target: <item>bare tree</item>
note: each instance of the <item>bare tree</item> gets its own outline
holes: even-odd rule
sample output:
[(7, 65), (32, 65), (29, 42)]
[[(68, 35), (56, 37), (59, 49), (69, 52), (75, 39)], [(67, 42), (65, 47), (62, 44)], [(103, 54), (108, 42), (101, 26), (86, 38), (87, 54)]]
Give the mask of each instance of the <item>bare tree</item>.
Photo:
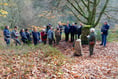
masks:
[[(66, 0), (67, 2), (66, 6), (67, 6), (78, 20), (79, 21), (86, 25), (90, 25), (90, 27), (96, 27), (98, 24), (101, 18), (105, 11), (105, 10), (107, 7), (109, 0), (104, 0), (106, 1), (100, 0)], [(84, 29), (82, 36), (82, 42), (83, 44), (87, 44), (87, 40), (86, 36), (87, 36), (89, 32), (89, 28), (84, 28), (83, 31)]]

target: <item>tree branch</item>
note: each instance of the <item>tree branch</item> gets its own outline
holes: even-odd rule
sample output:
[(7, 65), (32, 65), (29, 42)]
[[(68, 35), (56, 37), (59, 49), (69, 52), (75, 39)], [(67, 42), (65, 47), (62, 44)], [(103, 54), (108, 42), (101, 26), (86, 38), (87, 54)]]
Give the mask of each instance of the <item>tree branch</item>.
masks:
[(81, 22), (85, 24), (87, 24), (87, 23), (81, 20), (78, 16), (72, 9), (73, 8), (71, 8), (67, 5), (66, 5), (71, 11), (77, 19)]
[(109, 0), (106, 0), (105, 3), (105, 4), (102, 10), (101, 11), (99, 16), (96, 22), (95, 21), (94, 27), (98, 24), (106, 8), (108, 4)]
[(71, 4), (72, 7), (82, 16), (84, 17), (82, 18), (88, 19), (85, 15), (81, 13), (82, 12), (78, 10), (80, 9), (77, 9), (75, 5), (69, 0), (67, 0), (69, 4)]

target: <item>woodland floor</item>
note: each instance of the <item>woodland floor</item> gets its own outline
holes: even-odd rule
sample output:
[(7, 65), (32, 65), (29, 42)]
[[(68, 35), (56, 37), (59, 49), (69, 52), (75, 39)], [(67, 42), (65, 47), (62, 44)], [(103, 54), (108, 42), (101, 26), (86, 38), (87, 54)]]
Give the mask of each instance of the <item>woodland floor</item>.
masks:
[[(72, 57), (73, 53), (73, 48), (72, 43), (61, 41), (59, 45), (54, 47), (58, 48), (57, 49), (50, 47), (50, 49), (48, 45), (41, 47), (41, 45), (36, 47), (32, 46), (28, 47), (29, 46), (24, 47), (26, 46), (15, 47), (15, 50), (14, 47), (9, 48), (0, 46), (0, 79), (118, 79), (118, 42), (115, 42), (107, 43), (107, 47), (99, 46), (100, 42), (97, 42), (97, 43), (94, 50), (94, 55), (91, 57), (89, 57), (88, 46), (83, 46), (83, 52), (81, 57)], [(0, 38), (2, 41), (3, 39), (0, 36)], [(4, 42), (1, 42), (1, 46)], [(49, 54), (45, 54), (46, 51)], [(56, 50), (58, 49), (59, 51)]]
[[(81, 79), (118, 79), (118, 43), (116, 42), (109, 43), (108, 42), (107, 47), (99, 46), (100, 42), (97, 42), (97, 43), (94, 50), (94, 55), (91, 57), (89, 57), (89, 51), (88, 46), (81, 46), (83, 47), (83, 51), (82, 55), (84, 56), (78, 57), (72, 57), (73, 53), (74, 53), (73, 50), (72, 44), (70, 43), (61, 42), (59, 46), (57, 48), (67, 56), (72, 58), (74, 62), (71, 64), (64, 65), (63, 70), (64, 68), (64, 71), (72, 74), (73, 72), (74, 78)], [(70, 76), (70, 79), (71, 79), (71, 76), (72, 75), (67, 74), (64, 76), (69, 76), (68, 79)]]

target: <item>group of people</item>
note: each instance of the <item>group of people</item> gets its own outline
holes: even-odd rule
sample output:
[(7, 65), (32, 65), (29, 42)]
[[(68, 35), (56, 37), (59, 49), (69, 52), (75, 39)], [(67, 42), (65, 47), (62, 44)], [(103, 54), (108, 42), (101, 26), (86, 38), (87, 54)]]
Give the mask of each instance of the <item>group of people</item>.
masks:
[[(94, 47), (96, 43), (96, 37), (95, 30), (96, 29), (92, 28), (90, 30), (90, 35), (87, 36), (87, 37), (89, 41), (89, 48), (90, 56), (93, 55)], [(107, 22), (104, 22), (103, 26), (101, 28), (101, 36), (102, 38), (100, 46), (101, 45), (102, 47), (102, 44), (105, 48), (106, 46), (108, 33), (110, 27)]]
[[(10, 41), (12, 38), (15, 42), (16, 46), (18, 45), (22, 45), (21, 44), (21, 41), (24, 43), (25, 44), (31, 44), (33, 41), (34, 45), (36, 45), (40, 42), (43, 42), (45, 44), (47, 43), (47, 39), (50, 46), (51, 45), (56, 42), (57, 46), (62, 38), (62, 33), (64, 30), (65, 36), (65, 41), (68, 42), (69, 40), (69, 36), (71, 36), (71, 42), (73, 42), (78, 39), (80, 39), (80, 36), (82, 32), (83, 25), (80, 23), (79, 27), (77, 24), (78, 23), (74, 23), (71, 25), (68, 20), (67, 23), (68, 24), (63, 24), (63, 25), (59, 23), (58, 22), (58, 27), (57, 25), (56, 29), (53, 28), (51, 24), (48, 24), (45, 29), (43, 29), (40, 33), (37, 28), (33, 28), (32, 32), (29, 32), (29, 29), (21, 29), (19, 33), (18, 28), (19, 27), (15, 26), (13, 31), (10, 32), (9, 27), (10, 26), (5, 26), (5, 28), (3, 32), (4, 36), (4, 39), (7, 45), (10, 45)], [(92, 28), (90, 30), (90, 35), (88, 36), (87, 37), (89, 41), (90, 56), (91, 55), (93, 54), (93, 50), (95, 45), (96, 38), (95, 34), (95, 30), (96, 29)], [(109, 28), (109, 24), (108, 26), (107, 22), (105, 22), (101, 29), (102, 41), (100, 45), (102, 45), (106, 46), (106, 42)], [(20, 38), (19, 37), (21, 36), (21, 40), (20, 42)]]
[[(79, 27), (78, 28), (77, 23), (73, 23), (72, 25), (69, 24), (69, 20), (67, 23), (68, 24), (61, 25), (63, 24), (58, 23), (58, 25), (55, 30), (50, 23), (46, 27), (46, 29), (43, 29), (40, 33), (37, 28), (33, 28), (32, 32), (28, 32), (30, 31), (27, 29), (21, 29), (19, 33), (18, 28), (16, 25), (13, 30), (13, 31), (10, 32), (9, 27), (10, 26), (5, 26), (4, 33), (3, 31), (4, 35), (4, 40), (5, 40), (7, 45), (11, 44), (10, 43), (10, 39), (13, 39), (15, 42), (16, 46), (19, 45), (21, 45), (21, 41), (25, 44), (29, 44), (33, 42), (35, 46), (36, 45), (40, 42), (43, 42), (45, 44), (47, 43), (47, 39), (50, 46), (51, 45), (54, 43), (56, 43), (58, 45), (62, 37), (62, 33), (64, 29), (65, 37), (65, 38), (66, 43), (69, 39), (69, 34), (71, 34), (71, 41), (72, 43), (75, 39), (76, 37), (76, 39), (80, 38), (82, 28), (82, 24), (81, 23)], [(20, 42), (19, 36), (21, 36), (21, 40)]]

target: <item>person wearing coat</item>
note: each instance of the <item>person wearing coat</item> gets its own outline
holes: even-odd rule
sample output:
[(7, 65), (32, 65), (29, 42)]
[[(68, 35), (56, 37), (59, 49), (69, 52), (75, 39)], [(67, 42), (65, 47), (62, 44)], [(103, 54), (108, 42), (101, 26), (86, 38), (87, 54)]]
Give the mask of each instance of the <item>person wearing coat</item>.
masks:
[(66, 28), (64, 28), (65, 38), (66, 43), (69, 39), (70, 27), (70, 25), (68, 24), (63, 26)]
[(24, 30), (25, 29), (21, 29), (20, 33), (21, 39), (24, 44), (27, 44), (28, 43), (28, 39)]
[(43, 29), (41, 33), (41, 39), (44, 44), (46, 44), (47, 40), (47, 35), (45, 31), (45, 29)]
[(71, 42), (74, 42), (74, 37), (76, 29), (75, 24), (74, 26), (74, 22), (71, 27), (70, 25), (70, 28), (71, 38)]
[(55, 32), (56, 43), (58, 46), (60, 39), (61, 41), (61, 36), (59, 28), (57, 28)]
[(15, 26), (14, 29), (11, 34), (12, 39), (15, 41), (16, 47), (18, 44), (21, 45), (21, 43), (19, 39), (20, 33), (19, 35), (18, 28), (19, 27)]
[[(63, 25), (62, 26), (61, 22), (58, 23), (58, 29), (59, 27), (61, 37), (62, 37)], [(60, 39), (61, 41), (61, 38)]]
[(100, 45), (104, 45), (105, 48), (107, 40), (108, 32), (108, 31), (110, 27), (107, 23), (108, 22), (105, 22), (101, 29), (101, 32), (102, 40)]
[(80, 36), (82, 32), (82, 29), (83, 27), (81, 23), (80, 24), (78, 28), (78, 39), (80, 39)]
[(78, 26), (76, 22), (74, 26), (75, 26), (75, 40), (79, 39), (78, 38)]
[(86, 36), (88, 37), (89, 44), (89, 48), (90, 56), (93, 55), (94, 48), (96, 41), (95, 29), (93, 28), (91, 28), (90, 31), (90, 35)]
[(48, 38), (49, 45), (52, 45), (52, 43), (54, 40), (54, 34), (52, 28), (50, 28), (47, 34)]
[(35, 46), (36, 45), (39, 43), (40, 39), (40, 33), (36, 31), (38, 30), (35, 28), (33, 28), (32, 34), (33, 38), (33, 42)]
[(29, 44), (30, 43), (32, 42), (31, 34), (28, 29), (25, 29), (25, 33)]
[(10, 45), (10, 35), (9, 26), (5, 26), (5, 27), (4, 31), (3, 29), (4, 39), (7, 45)]

